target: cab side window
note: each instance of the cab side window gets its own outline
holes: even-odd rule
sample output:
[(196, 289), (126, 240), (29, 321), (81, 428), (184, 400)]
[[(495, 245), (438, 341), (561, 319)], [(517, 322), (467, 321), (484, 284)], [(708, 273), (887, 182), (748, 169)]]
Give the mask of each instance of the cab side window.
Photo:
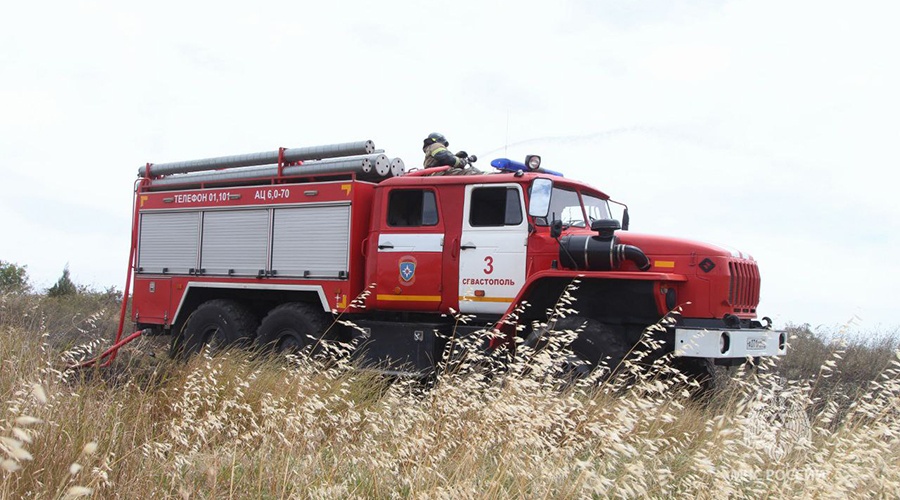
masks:
[(434, 226), (438, 224), (438, 213), (435, 195), (433, 191), (425, 190), (392, 190), (389, 195), (387, 222), (389, 226), (396, 227)]
[(511, 187), (484, 187), (473, 189), (471, 196), (471, 207), (469, 217), (469, 224), (473, 227), (480, 227), (513, 226), (521, 224), (523, 220), (522, 204), (518, 190)]

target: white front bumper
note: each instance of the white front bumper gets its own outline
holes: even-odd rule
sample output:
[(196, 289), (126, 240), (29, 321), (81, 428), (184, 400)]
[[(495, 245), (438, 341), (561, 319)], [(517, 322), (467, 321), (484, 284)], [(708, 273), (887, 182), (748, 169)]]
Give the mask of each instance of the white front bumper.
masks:
[(763, 329), (726, 329), (676, 328), (675, 333), (675, 355), (685, 357), (720, 358), (737, 358), (779, 356), (786, 354), (786, 333), (782, 331)]

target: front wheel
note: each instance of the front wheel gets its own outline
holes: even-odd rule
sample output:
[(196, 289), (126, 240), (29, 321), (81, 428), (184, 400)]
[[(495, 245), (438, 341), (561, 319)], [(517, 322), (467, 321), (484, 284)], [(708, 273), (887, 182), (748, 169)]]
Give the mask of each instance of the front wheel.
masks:
[(727, 380), (727, 376), (723, 374), (723, 370), (717, 369), (712, 358), (698, 358), (678, 357), (674, 363), (675, 367), (690, 380), (695, 381), (697, 385), (694, 389), (690, 391), (692, 396), (697, 399), (707, 399), (724, 387)]
[[(588, 375), (599, 366), (605, 367), (606, 372), (605, 379), (617, 369), (632, 347), (625, 337), (624, 328), (616, 328), (589, 317), (581, 316), (570, 316), (556, 320), (550, 324), (549, 331), (561, 334), (567, 331), (573, 331), (577, 336), (567, 345), (569, 352), (564, 354), (558, 365), (559, 371), (563, 377), (582, 378)], [(542, 349), (554, 343), (551, 338), (536, 339), (528, 338), (526, 345), (532, 344), (536, 349)]]

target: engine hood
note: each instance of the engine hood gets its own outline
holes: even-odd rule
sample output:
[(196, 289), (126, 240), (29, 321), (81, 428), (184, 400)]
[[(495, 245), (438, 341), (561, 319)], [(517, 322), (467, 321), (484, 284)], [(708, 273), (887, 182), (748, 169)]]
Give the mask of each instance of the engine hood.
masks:
[(635, 233), (628, 231), (617, 231), (616, 236), (621, 243), (635, 246), (641, 249), (645, 254), (668, 255), (690, 255), (695, 253), (699, 255), (710, 256), (719, 256), (753, 260), (751, 255), (726, 246), (675, 237)]

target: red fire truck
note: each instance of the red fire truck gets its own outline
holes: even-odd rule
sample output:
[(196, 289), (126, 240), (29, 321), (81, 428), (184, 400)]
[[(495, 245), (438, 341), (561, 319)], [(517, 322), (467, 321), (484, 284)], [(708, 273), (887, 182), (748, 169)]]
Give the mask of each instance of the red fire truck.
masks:
[[(421, 373), (431, 371), (443, 348), (442, 338), (491, 327), (508, 336), (534, 337), (563, 292), (578, 278), (576, 312), (555, 326), (581, 330), (571, 349), (590, 366), (602, 359), (621, 359), (645, 329), (678, 306), (682, 312), (665, 332), (666, 348), (684, 360), (728, 365), (752, 357), (784, 355), (785, 334), (756, 319), (761, 279), (753, 257), (713, 245), (628, 231), (627, 206), (620, 222), (612, 217), (610, 196), (593, 187), (540, 167), (539, 157), (528, 157), (525, 164), (501, 158), (490, 163), (495, 171), (478, 175), (439, 175), (446, 167), (406, 172), (402, 160), (388, 158), (368, 141), (143, 166), (136, 184), (132, 248), (133, 293), (132, 320), (140, 331), (172, 335), (175, 350), (195, 351), (207, 344), (255, 343), (278, 351), (299, 350), (323, 334), (341, 337), (361, 336), (368, 361), (393, 370)], [(333, 324), (335, 313), (357, 325), (352, 329)], [(473, 319), (462, 325), (454, 314), (467, 314)]]

